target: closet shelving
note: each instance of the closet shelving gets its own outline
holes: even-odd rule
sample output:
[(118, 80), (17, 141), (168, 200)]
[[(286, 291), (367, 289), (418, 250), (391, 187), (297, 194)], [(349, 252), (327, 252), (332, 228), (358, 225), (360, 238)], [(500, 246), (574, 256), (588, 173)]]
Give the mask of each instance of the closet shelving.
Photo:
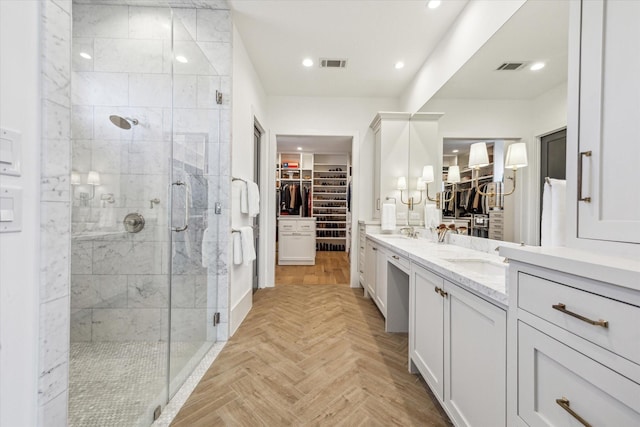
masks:
[[(276, 188), (279, 189), (288, 184), (297, 184), (301, 189), (305, 187), (310, 188), (313, 186), (313, 154), (309, 153), (278, 153), (278, 162), (276, 166)], [(285, 213), (279, 209), (278, 214)], [(297, 216), (302, 213), (298, 211)]]
[[(494, 163), (488, 165), (480, 168), (476, 174), (478, 178), (472, 179), (474, 174), (473, 170), (468, 168), (460, 170), (461, 182), (457, 184), (457, 189), (454, 200), (447, 206), (443, 206), (442, 213), (443, 221), (453, 220), (458, 223), (463, 222), (467, 223), (468, 234), (480, 237), (489, 237), (489, 230), (490, 218), (492, 214), (497, 214), (502, 212), (501, 208), (495, 208), (496, 202), (495, 196), (487, 201), (487, 207), (480, 213), (471, 213), (459, 207), (459, 198), (464, 190), (470, 190), (477, 183), (480, 188), (485, 184), (491, 184), (493, 181)], [(446, 193), (452, 189), (452, 184), (444, 183), (444, 189), (445, 191), (444, 196), (448, 198), (450, 194)], [(443, 182), (447, 180), (448, 166), (443, 167)], [(501, 234), (502, 221), (500, 221), (500, 229), (499, 233)], [(488, 188), (482, 191), (490, 191)]]
[(314, 158), (313, 181), (313, 210), (313, 215), (316, 219), (316, 245), (318, 250), (341, 251), (348, 251), (347, 232), (350, 227), (347, 202), (349, 178), (349, 160), (347, 155), (316, 154)]

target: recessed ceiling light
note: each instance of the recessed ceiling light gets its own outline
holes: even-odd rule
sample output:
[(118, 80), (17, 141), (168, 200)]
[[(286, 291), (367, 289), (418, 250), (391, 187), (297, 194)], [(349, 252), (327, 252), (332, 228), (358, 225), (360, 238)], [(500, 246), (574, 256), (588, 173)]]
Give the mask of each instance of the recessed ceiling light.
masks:
[(181, 55), (179, 55), (175, 58), (178, 62), (183, 63), (188, 63), (188, 62), (187, 58)]
[(427, 5), (429, 9), (434, 9), (440, 6), (441, 2), (440, 0), (430, 0)]
[(87, 59), (91, 59), (92, 57), (88, 53), (84, 52), (80, 52), (79, 54), (82, 58)]
[(452, 153), (457, 153), (460, 151), (458, 149), (454, 149), (453, 151), (452, 149)]
[(302, 147), (297, 147), (297, 150), (301, 151), (302, 149)]
[(532, 64), (530, 68), (530, 70), (535, 71), (537, 71), (545, 67), (545, 63), (541, 62), (537, 62), (533, 64)]
[(309, 67), (313, 66), (313, 60), (309, 58), (305, 58), (302, 63), (304, 67)]
[(404, 68), (404, 66), (405, 64), (401, 61), (395, 63), (395, 69), (400, 69)]

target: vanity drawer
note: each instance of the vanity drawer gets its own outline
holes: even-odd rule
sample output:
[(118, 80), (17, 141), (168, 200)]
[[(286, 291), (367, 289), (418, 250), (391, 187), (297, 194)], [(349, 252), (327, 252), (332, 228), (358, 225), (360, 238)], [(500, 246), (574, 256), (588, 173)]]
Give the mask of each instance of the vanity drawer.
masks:
[(593, 343), (632, 361), (640, 365), (640, 307), (609, 298), (525, 273), (518, 272), (518, 307), (529, 312)]
[(517, 408), (518, 416), (530, 426), (581, 426), (577, 416), (593, 426), (628, 427), (640, 425), (640, 385), (623, 376), (568, 346), (522, 322), (518, 322), (518, 401)]
[(293, 220), (288, 220), (282, 221), (283, 220), (279, 221), (279, 226), (282, 231), (297, 231), (297, 221)]
[(311, 221), (297, 221), (298, 231), (315, 231), (315, 222)]
[(395, 265), (399, 268), (407, 273), (409, 273), (410, 269), (410, 261), (407, 259), (403, 257), (393, 253), (391, 253), (387, 256), (387, 260)]

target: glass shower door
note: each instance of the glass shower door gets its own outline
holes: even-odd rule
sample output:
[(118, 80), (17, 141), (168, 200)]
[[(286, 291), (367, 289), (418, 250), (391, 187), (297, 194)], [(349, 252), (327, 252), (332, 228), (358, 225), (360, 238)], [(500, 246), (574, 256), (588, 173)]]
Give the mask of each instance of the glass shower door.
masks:
[(196, 9), (174, 9), (172, 51), (173, 90), (171, 116), (172, 153), (171, 160), (171, 196), (172, 200), (171, 229), (172, 239), (170, 259), (171, 290), (168, 318), (170, 326), (169, 339), (169, 370), (168, 383), (169, 399), (174, 395), (216, 340), (215, 314), (217, 306), (218, 244), (218, 216), (215, 212), (215, 203), (219, 198), (219, 185), (216, 173), (218, 166), (219, 113), (215, 96), (220, 84), (220, 78), (203, 49), (211, 46), (195, 41), (198, 25), (206, 25), (206, 17), (216, 12), (199, 13), (196, 21)]

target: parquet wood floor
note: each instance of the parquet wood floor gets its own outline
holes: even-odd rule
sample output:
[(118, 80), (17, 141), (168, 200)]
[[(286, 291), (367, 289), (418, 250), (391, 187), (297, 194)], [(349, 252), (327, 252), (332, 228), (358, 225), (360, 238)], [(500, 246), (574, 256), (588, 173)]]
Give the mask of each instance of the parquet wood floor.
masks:
[(335, 251), (316, 251), (316, 264), (309, 266), (288, 266), (276, 264), (275, 273), (275, 285), (315, 285), (338, 284), (349, 285), (350, 279), (350, 266), (348, 253)]
[(174, 427), (223, 426), (445, 426), (451, 425), (421, 379), (407, 372), (407, 334), (385, 334), (383, 318), (372, 301), (361, 296), (363, 290), (337, 285), (317, 286), (301, 285), (261, 289), (254, 294), (254, 305), (246, 319), (202, 379), (173, 422)]

